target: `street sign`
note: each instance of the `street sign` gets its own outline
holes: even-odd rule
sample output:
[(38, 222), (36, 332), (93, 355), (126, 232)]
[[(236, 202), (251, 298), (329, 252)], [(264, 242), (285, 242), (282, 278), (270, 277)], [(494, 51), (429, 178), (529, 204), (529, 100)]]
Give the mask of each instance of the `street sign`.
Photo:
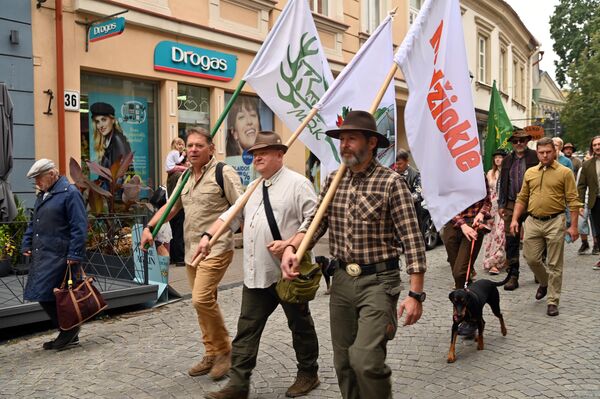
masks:
[(78, 112), (80, 109), (80, 94), (78, 91), (70, 90), (65, 90), (64, 93), (64, 107), (65, 111), (71, 111)]
[(117, 17), (119, 18), (110, 19), (106, 21), (98, 23), (92, 24), (89, 28), (89, 41), (93, 42), (101, 40), (106, 39), (113, 36), (120, 35), (124, 31), (125, 27), (125, 18), (121, 17)]

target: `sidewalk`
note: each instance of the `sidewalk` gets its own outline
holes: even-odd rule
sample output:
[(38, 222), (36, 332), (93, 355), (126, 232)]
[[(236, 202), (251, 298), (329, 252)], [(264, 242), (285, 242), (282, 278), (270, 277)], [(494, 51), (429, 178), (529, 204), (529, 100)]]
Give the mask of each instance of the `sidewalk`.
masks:
[[(458, 340), (456, 364), (446, 364), (452, 318), (452, 307), (447, 297), (452, 283), (444, 247), (427, 252), (429, 269), (426, 275), (427, 298), (422, 319), (414, 326), (400, 327), (395, 339), (388, 344), (388, 363), (392, 370), (394, 398), (546, 398), (569, 397), (585, 398), (600, 397), (600, 319), (599, 300), (600, 272), (591, 269), (598, 257), (576, 255), (577, 244), (567, 245), (563, 289), (559, 317), (545, 316), (546, 304), (533, 298), (537, 287), (527, 266), (522, 268), (521, 287), (512, 293), (500, 289), (502, 311), (507, 324), (508, 336), (502, 337), (497, 320), (486, 305), (484, 312), (486, 321), (485, 350), (477, 351), (474, 341)], [(186, 370), (201, 358), (203, 352), (197, 321), (189, 299), (155, 309), (86, 324), (81, 331), (81, 346), (61, 352), (43, 351), (40, 346), (55, 334), (50, 332), (21, 338), (0, 346), (0, 398), (55, 398), (78, 397), (105, 398), (201, 398), (205, 392), (215, 390), (227, 382), (213, 382), (207, 377), (189, 377)], [(256, 369), (252, 377), (250, 398), (284, 398), (285, 391), (295, 378), (296, 366), (284, 313), (278, 307), (267, 324), (262, 340)], [(320, 344), (320, 386), (305, 398), (340, 398), (332, 359), (332, 347), (330, 338), (328, 297), (321, 288), (311, 306)], [(219, 301), (231, 336), (235, 334), (240, 305), (241, 286), (219, 291)], [(479, 266), (479, 278), (485, 277)], [(403, 283), (403, 297), (408, 285)]]

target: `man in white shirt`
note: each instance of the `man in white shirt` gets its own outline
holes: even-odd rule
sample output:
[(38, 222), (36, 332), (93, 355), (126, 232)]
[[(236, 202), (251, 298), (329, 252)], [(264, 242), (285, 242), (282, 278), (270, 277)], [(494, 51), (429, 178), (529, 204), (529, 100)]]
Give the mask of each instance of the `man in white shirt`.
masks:
[[(229, 383), (220, 391), (208, 393), (205, 397), (211, 399), (244, 399), (248, 397), (250, 377), (256, 361), (260, 339), (269, 316), (281, 304), (287, 318), (298, 363), (298, 372), (294, 384), (287, 389), (286, 397), (295, 397), (305, 395), (320, 384), (317, 374), (318, 341), (308, 304), (291, 304), (280, 301), (274, 288), (281, 275), (280, 267), (281, 257), (290, 237), (294, 235), (304, 220), (313, 212), (317, 198), (309, 179), (283, 166), (283, 157), (287, 148), (276, 133), (268, 131), (258, 132), (255, 144), (247, 151), (252, 154), (254, 167), (264, 180), (250, 197), (244, 208), (229, 226), (232, 231), (236, 231), (243, 220), (244, 226), (244, 282), (242, 297), (241, 313), (238, 322), (237, 334), (232, 344), (232, 364)], [(206, 256), (210, 251), (209, 239), (222, 225), (239, 203), (239, 198), (235, 205), (219, 217), (202, 238), (196, 255), (202, 254)], [(263, 194), (266, 190), (282, 240), (274, 240), (266, 215)]]

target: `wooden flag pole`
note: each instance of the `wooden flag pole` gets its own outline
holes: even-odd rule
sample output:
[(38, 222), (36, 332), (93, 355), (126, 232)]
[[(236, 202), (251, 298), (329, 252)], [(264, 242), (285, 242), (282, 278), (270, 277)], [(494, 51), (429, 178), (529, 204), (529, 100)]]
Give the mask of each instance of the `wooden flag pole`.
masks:
[[(236, 207), (209, 241), (211, 247), (215, 244), (218, 239), (229, 227), (231, 223), (237, 216), (245, 206), (250, 197), (256, 188), (259, 186), (263, 179), (259, 178), (254, 185), (248, 187)], [(312, 109), (285, 144), (289, 148), (294, 143), (300, 134), (318, 112), (318, 108), (312, 108)], [(199, 255), (192, 261), (192, 266), (195, 267), (203, 260), (203, 256)]]
[[(157, 223), (152, 232), (153, 239), (155, 238), (181, 194), (183, 188), (187, 182), (192, 172), (191, 168), (188, 168), (183, 174), (179, 183), (170, 198), (165, 211)], [(211, 130), (211, 137), (215, 136), (233, 104), (239, 95), (246, 82), (245, 80), (241, 80), (235, 90), (218, 119)]]
[[(314, 217), (313, 220), (296, 252), (297, 259), (302, 259), (303, 255), (308, 249), (309, 244), (317, 229), (327, 209), (335, 194), (341, 180), (347, 169), (346, 165), (342, 163), (329, 187), (327, 192), (321, 203), (321, 204)], [(372, 115), (376, 111), (383, 97), (397, 70), (397, 64), (394, 62), (389, 72), (374, 101), (373, 102), (369, 111)]]

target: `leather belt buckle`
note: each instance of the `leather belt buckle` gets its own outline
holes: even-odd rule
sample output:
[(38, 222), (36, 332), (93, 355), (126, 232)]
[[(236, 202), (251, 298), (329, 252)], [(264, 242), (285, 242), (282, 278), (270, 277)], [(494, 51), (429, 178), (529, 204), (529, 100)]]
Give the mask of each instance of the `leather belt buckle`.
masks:
[(362, 269), (358, 264), (354, 263), (350, 263), (345, 266), (345, 269), (347, 273), (347, 274), (353, 277), (356, 277), (362, 274)]

